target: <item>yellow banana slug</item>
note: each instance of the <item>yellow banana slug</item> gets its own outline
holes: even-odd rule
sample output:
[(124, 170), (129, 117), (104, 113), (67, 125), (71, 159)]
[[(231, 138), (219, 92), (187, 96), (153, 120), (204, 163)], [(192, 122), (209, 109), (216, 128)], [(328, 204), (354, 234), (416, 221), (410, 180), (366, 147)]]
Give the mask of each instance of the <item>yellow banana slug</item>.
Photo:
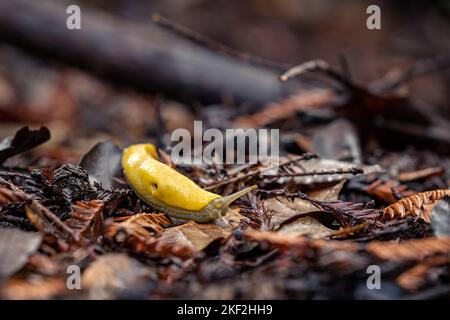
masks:
[(156, 209), (166, 213), (175, 218), (189, 220), (193, 220), (199, 222), (208, 222), (224, 216), (230, 210), (229, 206), (233, 201), (257, 187), (252, 186), (225, 197), (206, 191), (201, 188), (188, 178), (169, 166), (159, 161), (155, 146), (151, 144), (137, 144), (130, 146), (124, 150), (122, 157), (122, 165), (127, 181), (139, 197), (147, 203)]

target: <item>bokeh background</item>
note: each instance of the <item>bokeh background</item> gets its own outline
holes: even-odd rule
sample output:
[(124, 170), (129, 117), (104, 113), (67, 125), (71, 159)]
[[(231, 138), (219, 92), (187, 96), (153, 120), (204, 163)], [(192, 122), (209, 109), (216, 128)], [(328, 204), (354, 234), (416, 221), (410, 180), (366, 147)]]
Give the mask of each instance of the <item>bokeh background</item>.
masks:
[[(136, 24), (145, 26), (152, 24), (151, 15), (157, 13), (225, 45), (250, 54), (292, 65), (312, 59), (320, 58), (339, 68), (342, 57), (346, 59), (351, 77), (356, 83), (366, 86), (381, 78), (387, 73), (405, 69), (416, 61), (450, 52), (450, 1), (395, 1), (267, 0), (219, 0), (215, 1), (197, 0), (88, 0), (75, 2), (69, 0), (66, 4), (78, 3), (84, 11), (99, 10)], [(52, 158), (57, 163), (75, 162), (98, 140), (111, 139), (120, 145), (153, 137), (157, 129), (155, 117), (155, 98), (153, 94), (134, 90), (132, 86), (118, 86), (71, 66), (13, 46), (0, 39), (0, 138), (10, 135), (23, 124), (36, 125), (45, 124), (51, 129), (52, 139), (41, 152), (45, 152), (47, 162)], [(405, 88), (413, 100), (422, 101), (444, 118), (449, 116), (450, 96), (449, 91), (450, 73), (447, 69), (411, 80)], [(170, 95), (165, 97), (161, 113), (168, 131), (180, 127), (191, 128), (193, 119), (199, 118), (195, 111), (200, 105), (174, 101)], [(368, 30), (366, 26), (366, 7), (371, 4), (380, 5), (382, 16), (382, 30)], [(45, 166), (49, 163), (41, 163), (37, 154), (36, 164)]]

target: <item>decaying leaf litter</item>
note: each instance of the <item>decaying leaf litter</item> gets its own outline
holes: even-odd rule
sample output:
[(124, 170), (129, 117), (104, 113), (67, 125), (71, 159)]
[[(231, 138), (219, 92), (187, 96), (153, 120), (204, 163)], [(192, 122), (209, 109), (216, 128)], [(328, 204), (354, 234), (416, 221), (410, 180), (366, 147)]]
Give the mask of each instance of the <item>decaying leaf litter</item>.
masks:
[[(311, 88), (299, 91), (287, 98), (258, 107), (235, 108), (224, 104), (189, 109), (180, 103), (113, 89), (99, 81), (75, 70), (56, 71), (35, 65), (31, 75), (11, 72), (17, 86), (27, 81), (53, 89), (52, 101), (64, 106), (60, 114), (53, 115), (48, 106), (52, 104), (27, 86), (21, 87), (33, 107), (21, 113), (14, 111), (15, 98), (0, 114), (13, 123), (35, 123), (44, 114), (49, 120), (49, 128), (12, 130), (1, 128), (9, 137), (0, 142), (0, 297), (7, 299), (117, 299), (134, 298), (141, 299), (190, 298), (207, 299), (322, 299), (345, 298), (368, 299), (426, 299), (447, 297), (450, 293), (450, 233), (449, 229), (450, 177), (450, 134), (447, 122), (400, 91), (413, 76), (448, 66), (449, 58), (445, 55), (417, 62), (403, 73), (393, 73), (366, 86), (359, 85), (321, 60), (314, 60), (284, 73), (288, 67), (278, 73), (287, 86), (296, 77), (314, 84)], [(206, 190), (225, 195), (255, 184), (259, 187), (235, 203), (226, 218), (228, 225), (175, 220), (149, 206), (137, 197), (124, 178), (120, 162), (123, 148), (135, 142), (151, 142), (159, 145), (161, 160), (193, 180)], [(207, 128), (280, 128), (281, 157), (276, 171), (262, 163), (251, 166), (213, 165), (176, 165), (171, 162), (168, 135), (178, 127), (189, 127), (195, 119), (202, 119)], [(380, 265), (382, 290), (368, 290), (366, 283), (369, 265)], [(67, 288), (68, 268), (74, 265), (81, 268), (81, 291)], [(92, 99), (91, 106), (80, 111), (76, 103)], [(86, 132), (82, 138), (71, 139), (74, 131)], [(116, 132), (126, 132), (126, 137), (115, 137)], [(59, 77), (48, 77), (49, 73), (63, 74)], [(100, 107), (108, 104), (107, 112)]]
[[(323, 159), (315, 154), (283, 154), (277, 172), (272, 175), (264, 164), (243, 167), (231, 166), (184, 165), (176, 168), (205, 188), (221, 194), (228, 194), (246, 186), (258, 184), (258, 189), (238, 201), (232, 212), (226, 216), (228, 226), (188, 221), (174, 220), (154, 210), (137, 197), (127, 184), (120, 167), (121, 149), (108, 141), (96, 144), (80, 161), (81, 165), (63, 164), (57, 167), (29, 167), (17, 168), (4, 165), (0, 173), (1, 229), (2, 244), (1, 251), (2, 297), (7, 298), (203, 298), (406, 298), (419, 294), (442, 295), (435, 289), (448, 285), (450, 241), (448, 230), (448, 167), (431, 161), (426, 169), (418, 166), (411, 171), (393, 172), (379, 164), (365, 165), (347, 158)], [(37, 131), (22, 127), (4, 148), (22, 153), (35, 146), (27, 141), (45, 142), (41, 135), (49, 130), (43, 127)], [(373, 264), (380, 265), (382, 272), (382, 284), (388, 288), (376, 294), (366, 289), (366, 267)], [(74, 264), (80, 266), (82, 273), (82, 290), (68, 290), (65, 284), (67, 267)], [(334, 144), (327, 151), (340, 150)], [(358, 158), (363, 160), (365, 153), (359, 153)], [(17, 152), (8, 151), (11, 157)]]

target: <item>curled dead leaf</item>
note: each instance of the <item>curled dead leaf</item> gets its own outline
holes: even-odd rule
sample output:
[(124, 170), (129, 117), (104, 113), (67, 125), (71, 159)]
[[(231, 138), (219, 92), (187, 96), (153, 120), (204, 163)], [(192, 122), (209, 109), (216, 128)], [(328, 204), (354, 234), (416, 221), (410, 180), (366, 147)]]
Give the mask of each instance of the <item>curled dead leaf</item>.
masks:
[(47, 127), (43, 126), (36, 130), (31, 130), (27, 127), (23, 127), (16, 132), (13, 138), (10, 138), (1, 142), (0, 149), (0, 164), (4, 162), (7, 159), (20, 153), (25, 152), (45, 142), (50, 139), (50, 132)]

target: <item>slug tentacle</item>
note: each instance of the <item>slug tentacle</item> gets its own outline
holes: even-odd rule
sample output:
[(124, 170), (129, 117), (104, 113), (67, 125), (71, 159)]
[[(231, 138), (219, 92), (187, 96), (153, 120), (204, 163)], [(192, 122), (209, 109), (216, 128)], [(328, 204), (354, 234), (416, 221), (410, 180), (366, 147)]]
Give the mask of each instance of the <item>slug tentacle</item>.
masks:
[(212, 193), (202, 189), (191, 180), (174, 169), (159, 161), (156, 149), (153, 144), (137, 144), (129, 147), (124, 150), (122, 158), (122, 164), (126, 178), (130, 185), (139, 197), (154, 208), (167, 214), (175, 218), (200, 222), (208, 222), (222, 217), (230, 210), (229, 205), (234, 201), (257, 187), (258, 186), (252, 186), (225, 197)]

